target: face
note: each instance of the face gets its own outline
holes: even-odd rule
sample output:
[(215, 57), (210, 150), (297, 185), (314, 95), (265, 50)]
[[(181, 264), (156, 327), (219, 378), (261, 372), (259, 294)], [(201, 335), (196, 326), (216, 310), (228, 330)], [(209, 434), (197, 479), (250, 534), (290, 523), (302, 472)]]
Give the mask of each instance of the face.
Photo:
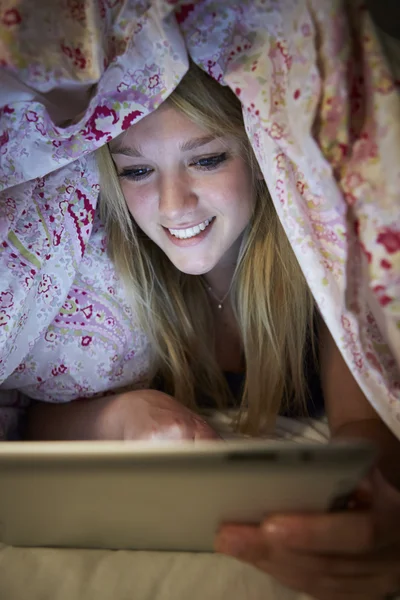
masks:
[(239, 141), (229, 137), (215, 138), (173, 107), (164, 104), (110, 144), (112, 154), (126, 201), (134, 220), (147, 236), (162, 249), (177, 269), (185, 273), (196, 275), (208, 273), (219, 265), (236, 262), (242, 234), (250, 219), (253, 205), (253, 195), (250, 170), (240, 152)]

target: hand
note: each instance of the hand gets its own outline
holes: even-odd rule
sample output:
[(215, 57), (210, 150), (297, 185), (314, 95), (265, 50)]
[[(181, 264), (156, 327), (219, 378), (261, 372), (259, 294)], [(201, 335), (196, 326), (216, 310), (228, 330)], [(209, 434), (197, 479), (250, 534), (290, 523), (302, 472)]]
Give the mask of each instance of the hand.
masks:
[(296, 515), (274, 515), (265, 520), (259, 527), (240, 525), (226, 525), (222, 527), (216, 539), (215, 547), (217, 551), (236, 557), (263, 570), (288, 587), (306, 593), (319, 600), (382, 600), (400, 589), (400, 492), (390, 486), (377, 469), (361, 488), (364, 498), (368, 495), (367, 506), (341, 513)]
[(139, 440), (181, 440), (220, 439), (220, 437), (201, 417), (184, 406), (172, 397), (156, 390), (139, 390), (118, 395), (107, 399), (107, 406), (103, 413), (100, 425), (100, 437), (108, 439)]

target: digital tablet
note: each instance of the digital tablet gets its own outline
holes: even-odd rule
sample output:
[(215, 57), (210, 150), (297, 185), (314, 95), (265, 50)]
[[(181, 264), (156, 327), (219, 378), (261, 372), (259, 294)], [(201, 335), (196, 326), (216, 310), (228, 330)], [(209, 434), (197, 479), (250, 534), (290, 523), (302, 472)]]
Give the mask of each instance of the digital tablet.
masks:
[(258, 523), (271, 512), (304, 511), (323, 511), (340, 507), (372, 465), (375, 455), (374, 447), (364, 442), (338, 442), (321, 445), (248, 440), (191, 443), (93, 442), (0, 442), (0, 542), (11, 545), (90, 548), (191, 551), (212, 551), (215, 532), (222, 522)]

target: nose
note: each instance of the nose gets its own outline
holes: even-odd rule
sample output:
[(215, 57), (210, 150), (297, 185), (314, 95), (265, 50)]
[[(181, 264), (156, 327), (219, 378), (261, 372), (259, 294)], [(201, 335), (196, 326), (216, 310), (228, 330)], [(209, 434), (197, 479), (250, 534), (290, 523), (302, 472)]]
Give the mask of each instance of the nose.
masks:
[(161, 182), (159, 200), (159, 211), (161, 216), (169, 223), (173, 224), (191, 213), (196, 207), (198, 202), (198, 198), (191, 185), (188, 179), (181, 175), (164, 177)]

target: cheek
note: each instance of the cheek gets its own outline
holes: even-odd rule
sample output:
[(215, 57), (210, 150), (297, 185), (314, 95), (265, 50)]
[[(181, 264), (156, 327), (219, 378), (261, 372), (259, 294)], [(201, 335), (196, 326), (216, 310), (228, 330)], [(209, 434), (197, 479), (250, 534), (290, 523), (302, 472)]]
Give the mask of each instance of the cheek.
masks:
[(121, 188), (127, 204), (128, 209), (135, 221), (139, 224), (150, 214), (150, 203), (146, 200), (148, 200), (146, 194), (140, 193), (136, 190), (134, 190), (130, 184), (125, 182), (121, 184)]
[(230, 189), (230, 198), (234, 198), (234, 202), (231, 201), (232, 210), (233, 210), (244, 217), (248, 217), (252, 211), (254, 203), (254, 193), (250, 177), (246, 171), (241, 172), (238, 170), (231, 182)]
[(246, 162), (242, 158), (237, 157), (230, 166), (229, 171), (225, 173), (223, 180), (221, 182), (222, 186), (225, 183), (227, 194), (231, 199), (232, 204), (235, 204), (236, 209), (245, 211), (253, 206), (253, 189), (251, 172)]

